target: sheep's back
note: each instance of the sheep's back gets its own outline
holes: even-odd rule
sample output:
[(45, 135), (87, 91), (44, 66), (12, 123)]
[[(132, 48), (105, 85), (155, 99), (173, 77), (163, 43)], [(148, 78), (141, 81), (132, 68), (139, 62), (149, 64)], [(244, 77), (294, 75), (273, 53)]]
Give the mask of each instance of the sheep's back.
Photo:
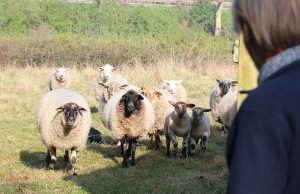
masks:
[(237, 112), (237, 100), (238, 92), (236, 91), (229, 91), (221, 100), (219, 106), (219, 110), (220, 118), (223, 124), (229, 127), (230, 127), (234, 119)]

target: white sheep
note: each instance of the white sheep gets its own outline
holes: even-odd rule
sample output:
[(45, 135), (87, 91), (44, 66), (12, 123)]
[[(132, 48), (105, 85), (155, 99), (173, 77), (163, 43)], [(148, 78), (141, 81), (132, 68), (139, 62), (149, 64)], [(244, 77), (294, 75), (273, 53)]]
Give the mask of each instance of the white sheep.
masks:
[(123, 156), (123, 160), (122, 167), (128, 167), (128, 157), (132, 156), (131, 165), (135, 165), (135, 154), (136, 144), (139, 139), (147, 134), (152, 127), (154, 123), (155, 119), (154, 111), (152, 105), (146, 97), (138, 93), (133, 90), (127, 91), (121, 91), (115, 94), (108, 102), (105, 107), (104, 112), (109, 112), (108, 127), (112, 132), (112, 136), (115, 142), (121, 141), (121, 152)]
[(172, 80), (164, 80), (162, 84), (161, 85), (161, 89), (167, 91), (174, 96), (177, 102), (187, 102), (187, 93), (185, 89), (181, 83), (182, 83), (182, 81)]
[(225, 96), (221, 98), (221, 100), (219, 106), (219, 112), (221, 123), (225, 126), (225, 130), (226, 129), (230, 128), (233, 121), (237, 112), (237, 104), (238, 92), (236, 89), (232, 88), (231, 88)]
[[(153, 127), (148, 133), (150, 140), (149, 148), (152, 149), (155, 145), (155, 149), (160, 149), (162, 145), (160, 138), (160, 135), (162, 135), (164, 131), (164, 124), (166, 116), (170, 114), (174, 109), (174, 107), (168, 102), (171, 101), (175, 102), (175, 98), (172, 96), (167, 92), (163, 90), (156, 89), (156, 88), (151, 86), (141, 87), (142, 94), (146, 96), (148, 100), (152, 103), (155, 113), (155, 123)], [(155, 143), (153, 143), (153, 135), (155, 138)]]
[(56, 68), (54, 72), (49, 76), (48, 82), (49, 90), (52, 90), (62, 88), (69, 88), (71, 84), (71, 79), (68, 73), (69, 68), (65, 68), (61, 67), (60, 68)]
[(119, 83), (123, 85), (126, 84), (128, 84), (128, 82), (124, 77), (114, 71), (116, 71), (116, 68), (109, 64), (105, 64), (104, 66), (98, 68), (98, 72), (99, 71), (94, 84), (94, 91), (97, 102), (98, 101), (103, 92), (103, 87), (101, 87), (101, 83), (106, 84), (110, 81), (114, 81)]
[(164, 126), (164, 131), (166, 138), (167, 156), (170, 156), (170, 145), (171, 141), (173, 142), (174, 152), (174, 157), (178, 157), (178, 147), (177, 136), (179, 137), (183, 137), (182, 150), (182, 158), (186, 158), (187, 156), (187, 145), (190, 135), (191, 125), (190, 118), (187, 112), (187, 108), (192, 108), (196, 106), (193, 104), (187, 104), (183, 102), (179, 102), (175, 103), (173, 102), (169, 102), (174, 106), (175, 110), (169, 114), (166, 118)]
[(207, 141), (210, 136), (210, 122), (208, 117), (206, 113), (212, 111), (209, 109), (203, 109), (199, 107), (196, 107), (192, 109), (191, 123), (191, 128), (189, 144), (189, 152), (190, 156), (194, 156), (196, 148), (197, 143), (198, 145), (199, 140), (201, 141), (200, 146), (203, 151), (206, 149)]
[(65, 150), (65, 154), (64, 158), (66, 162), (69, 160), (68, 154), (68, 150), (71, 149), (71, 161), (73, 174), (77, 175), (76, 164), (76, 152), (84, 149), (86, 145), (88, 134), (91, 127), (91, 115), (88, 104), (82, 96), (72, 90), (66, 89), (58, 89), (47, 92), (41, 99), (36, 109), (36, 115), (37, 127), (44, 144), (48, 150), (46, 161), (48, 168), (53, 169), (56, 162), (56, 148)]
[(216, 122), (221, 123), (221, 121), (219, 113), (219, 105), (222, 97), (226, 95), (231, 88), (233, 91), (237, 91), (238, 83), (237, 81), (233, 80), (216, 80), (218, 84), (212, 91), (211, 93), (210, 100), (210, 105), (211, 113), (212, 117)]

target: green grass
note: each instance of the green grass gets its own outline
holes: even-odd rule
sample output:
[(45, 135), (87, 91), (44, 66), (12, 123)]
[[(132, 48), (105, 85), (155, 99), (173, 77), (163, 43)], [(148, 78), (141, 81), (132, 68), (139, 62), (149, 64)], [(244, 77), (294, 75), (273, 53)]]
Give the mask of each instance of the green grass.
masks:
[[(37, 131), (34, 114), (36, 105), (40, 98), (47, 90), (47, 77), (51, 68), (36, 68), (30, 67), (23, 68), (9, 67), (0, 72), (0, 123), (1, 138), (0, 145), (1, 149), (0, 156), (0, 193), (137, 193), (224, 193), (227, 179), (227, 171), (224, 156), (225, 141), (226, 137), (220, 135), (217, 127), (213, 127), (212, 132), (205, 155), (199, 151), (198, 146), (195, 160), (190, 158), (184, 160), (165, 157), (165, 150), (155, 151), (147, 150), (148, 140), (142, 141), (137, 149), (137, 165), (128, 169), (121, 168), (122, 159), (117, 147), (110, 145), (111, 140), (110, 133), (101, 123), (97, 112), (92, 113), (92, 126), (102, 132), (104, 139), (102, 144), (89, 143), (84, 151), (78, 153), (77, 158), (79, 175), (75, 177), (71, 175), (70, 167), (66, 170), (63, 164), (63, 150), (58, 150), (58, 168), (54, 171), (46, 170), (45, 161), (46, 150)], [(132, 82), (140, 86), (149, 84), (156, 85), (164, 78), (174, 78), (180, 75), (189, 94), (189, 101), (203, 107), (207, 107), (211, 88), (215, 85), (215, 78), (235, 77), (236, 71), (227, 65), (220, 66), (223, 71), (216, 71), (216, 66), (198, 67), (192, 70), (192, 66), (184, 67), (171, 61), (163, 61), (148, 68), (138, 63), (133, 67), (125, 66), (117, 70)], [(72, 89), (83, 95), (88, 100), (90, 107), (97, 107), (97, 103), (94, 98), (92, 87), (96, 73), (96, 69), (89, 67), (79, 70), (73, 68), (70, 72), (73, 79)], [(179, 138), (180, 146), (183, 139)], [(137, 74), (142, 75), (137, 78)]]

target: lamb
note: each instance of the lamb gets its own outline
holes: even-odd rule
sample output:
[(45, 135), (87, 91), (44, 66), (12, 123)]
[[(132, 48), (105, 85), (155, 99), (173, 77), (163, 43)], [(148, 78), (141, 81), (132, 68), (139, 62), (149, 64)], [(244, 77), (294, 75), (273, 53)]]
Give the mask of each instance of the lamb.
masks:
[(99, 72), (96, 78), (96, 80), (94, 86), (94, 91), (97, 102), (98, 101), (103, 92), (103, 87), (99, 86), (103, 83), (103, 84), (107, 84), (110, 81), (114, 81), (119, 83), (123, 85), (126, 84), (128, 84), (128, 82), (124, 77), (114, 71), (116, 71), (116, 68), (109, 64), (105, 64), (104, 66), (98, 68)]
[(187, 102), (187, 93), (185, 89), (181, 83), (182, 83), (182, 81), (170, 80), (164, 80), (162, 84), (161, 85), (161, 89), (167, 91), (174, 96), (177, 102), (181, 101), (183, 102)]
[(105, 107), (104, 112), (109, 112), (108, 127), (112, 132), (112, 137), (115, 142), (121, 141), (121, 152), (123, 159), (122, 166), (125, 168), (129, 167), (128, 163), (128, 159), (130, 156), (132, 157), (131, 164), (133, 167), (135, 164), (135, 153), (137, 141), (142, 137), (145, 136), (152, 127), (154, 123), (155, 119), (154, 111), (152, 105), (146, 97), (140, 94), (133, 90), (127, 91), (121, 91), (115, 94), (108, 102)]
[[(159, 136), (163, 134), (164, 124), (165, 119), (168, 114), (172, 112), (174, 108), (173, 107), (168, 101), (175, 101), (175, 98), (168, 93), (162, 90), (159, 90), (151, 86), (141, 87), (142, 94), (145, 95), (152, 104), (154, 109), (155, 115), (155, 123), (153, 127), (148, 133), (148, 134), (150, 138), (150, 143), (148, 147), (148, 148), (153, 149), (151, 148), (155, 147), (155, 149), (160, 149), (162, 145), (161, 146), (162, 143)], [(155, 145), (153, 142), (153, 135), (155, 138)]]
[(233, 121), (237, 112), (237, 102), (238, 92), (235, 88), (231, 88), (226, 95), (222, 98), (221, 99), (219, 106), (219, 109), (218, 109), (221, 122), (224, 125), (225, 129), (229, 129), (230, 128)]
[(205, 109), (198, 107), (196, 107), (192, 109), (191, 126), (190, 138), (189, 143), (189, 155), (193, 157), (195, 153), (196, 147), (197, 143), (198, 145), (199, 140), (201, 140), (200, 146), (203, 151), (206, 150), (207, 141), (210, 136), (210, 122), (208, 117), (206, 113), (212, 111), (209, 109)]
[(49, 76), (48, 82), (49, 90), (52, 90), (60, 88), (69, 88), (71, 84), (71, 79), (67, 71), (69, 70), (69, 68), (65, 68), (61, 67), (60, 68), (56, 68), (54, 72)]
[(74, 91), (67, 89), (57, 89), (47, 92), (41, 99), (36, 109), (36, 117), (37, 127), (43, 142), (43, 143), (47, 149), (46, 164), (49, 169), (54, 169), (54, 165), (56, 164), (56, 150), (57, 148), (65, 150), (64, 161), (69, 162), (69, 154), (68, 150), (71, 149), (71, 162), (73, 175), (77, 175), (76, 160), (76, 152), (83, 150), (85, 148), (89, 131), (91, 127), (91, 114), (89, 110), (89, 105), (83, 97)]
[(191, 125), (190, 118), (187, 112), (187, 108), (192, 108), (196, 106), (193, 104), (187, 104), (183, 102), (179, 102), (175, 103), (173, 102), (169, 102), (174, 106), (175, 110), (168, 115), (165, 120), (164, 128), (164, 132), (166, 137), (167, 156), (170, 156), (170, 144), (172, 139), (174, 150), (174, 154), (173, 152), (174, 157), (178, 157), (178, 147), (177, 136), (182, 137), (183, 137), (182, 151), (182, 155), (181, 158), (186, 158), (187, 156), (187, 145), (190, 135)]
[(237, 91), (237, 88), (238, 82), (233, 80), (215, 80), (218, 82), (218, 86), (215, 87), (212, 92), (210, 98), (210, 106), (212, 118), (217, 122), (222, 124), (219, 113), (219, 105), (222, 97), (224, 97), (228, 92), (231, 87), (233, 91)]

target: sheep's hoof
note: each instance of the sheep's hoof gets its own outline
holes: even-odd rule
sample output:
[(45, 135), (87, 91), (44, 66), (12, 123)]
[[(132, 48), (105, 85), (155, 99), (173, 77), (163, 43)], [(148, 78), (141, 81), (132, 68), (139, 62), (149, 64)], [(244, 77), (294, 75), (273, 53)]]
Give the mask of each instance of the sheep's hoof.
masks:
[(74, 170), (73, 172), (73, 176), (77, 176), (78, 174), (77, 170)]
[(124, 168), (129, 168), (128, 162), (125, 163), (124, 161), (122, 164), (123, 169)]
[(49, 164), (48, 169), (53, 170), (54, 170), (54, 163), (50, 163), (52, 164)]
[(180, 159), (186, 159), (188, 157), (186, 155), (182, 155), (181, 154)]
[(46, 157), (46, 166), (49, 166), (51, 161), (51, 157), (50, 154), (47, 154)]
[(134, 160), (131, 160), (131, 166), (135, 166), (136, 164)]
[(173, 154), (174, 158), (178, 158), (178, 153), (175, 153)]
[(170, 152), (167, 152), (166, 155), (167, 157), (171, 157), (171, 156)]

